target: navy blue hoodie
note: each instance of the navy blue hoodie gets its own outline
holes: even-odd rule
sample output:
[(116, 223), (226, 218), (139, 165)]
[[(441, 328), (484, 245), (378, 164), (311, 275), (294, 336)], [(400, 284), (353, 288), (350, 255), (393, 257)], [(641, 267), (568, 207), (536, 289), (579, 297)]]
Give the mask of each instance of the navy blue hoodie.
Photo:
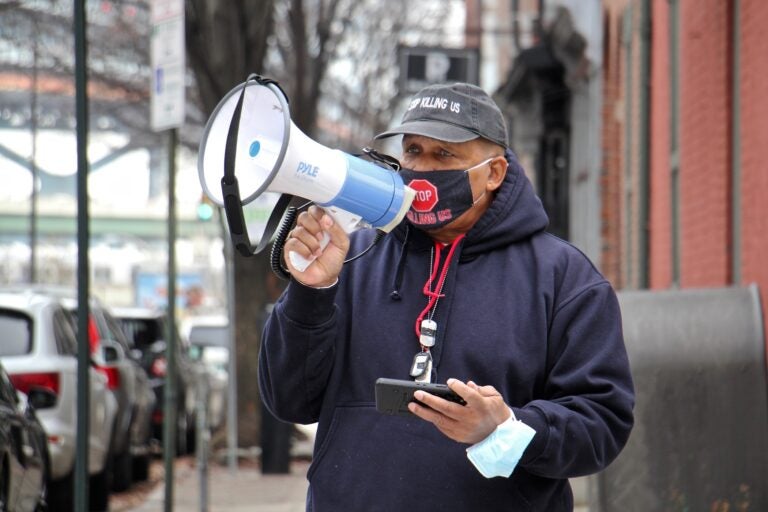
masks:
[[(489, 209), (464, 238), (452, 261), (434, 317), (439, 327), (433, 355), (438, 383), (453, 378), (496, 387), (517, 416), (537, 432), (510, 478), (484, 478), (465, 456), (467, 446), (447, 438), (431, 424), (416, 417), (387, 416), (375, 410), (374, 383), (378, 377), (408, 379), (412, 360), (420, 347), (414, 329), (415, 320), (428, 301), (422, 290), (429, 275), (432, 240), (405, 221), (363, 258), (344, 266), (338, 284), (328, 289), (311, 289), (292, 280), (265, 325), (259, 367), (259, 381), (264, 402), (279, 419), (297, 423), (319, 422), (309, 480), (308, 511), (568, 511), (574, 504), (567, 478), (598, 472), (615, 458), (626, 442), (633, 423), (633, 389), (622, 333), (619, 307), (612, 287), (577, 248), (545, 232), (548, 217), (519, 165), (511, 158), (506, 178)], [(367, 247), (374, 234), (365, 230), (352, 235), (351, 256)]]

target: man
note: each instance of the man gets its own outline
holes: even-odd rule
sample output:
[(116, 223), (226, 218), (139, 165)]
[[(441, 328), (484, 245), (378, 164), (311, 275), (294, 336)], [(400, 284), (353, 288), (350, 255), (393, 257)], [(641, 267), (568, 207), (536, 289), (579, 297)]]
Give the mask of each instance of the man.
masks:
[[(407, 219), (363, 258), (343, 266), (346, 253), (357, 254), (371, 243), (373, 232), (355, 232), (351, 239), (316, 206), (301, 215), (283, 250), (318, 259), (301, 273), (285, 258), (292, 279), (265, 326), (259, 376), (264, 402), (278, 418), (297, 423), (319, 422), (313, 462), (309, 470), (308, 511), (481, 511), (502, 510), (565, 511), (574, 508), (568, 478), (600, 471), (615, 458), (626, 442), (633, 423), (633, 389), (622, 335), (619, 307), (612, 287), (578, 249), (544, 231), (549, 220), (507, 143), (506, 125), (498, 107), (480, 88), (466, 84), (423, 88), (412, 100), (400, 126), (376, 138), (402, 134), (402, 178), (419, 192)], [(445, 383), (467, 402), (463, 406), (419, 391), (407, 417), (379, 414), (374, 406), (374, 384), (378, 377)], [(330, 234), (330, 244), (321, 251), (322, 232)]]

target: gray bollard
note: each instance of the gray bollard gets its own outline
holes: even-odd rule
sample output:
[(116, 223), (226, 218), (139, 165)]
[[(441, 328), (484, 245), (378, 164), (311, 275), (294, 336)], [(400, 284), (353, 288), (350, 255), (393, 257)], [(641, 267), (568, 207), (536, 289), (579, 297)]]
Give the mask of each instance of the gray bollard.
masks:
[(208, 483), (208, 465), (210, 433), (208, 423), (208, 412), (209, 386), (206, 373), (201, 370), (198, 374), (197, 379), (198, 393), (197, 391), (196, 414), (196, 452), (199, 486), (199, 512), (208, 512), (209, 508)]
[(262, 405), (262, 426), (261, 435), (262, 439), (261, 462), (262, 473), (267, 474), (286, 474), (290, 472), (290, 464), (291, 436), (293, 429), (293, 424), (283, 422), (274, 417), (266, 407)]
[[(278, 420), (261, 401), (261, 470), (263, 474), (285, 474), (290, 473), (291, 451), (291, 436), (295, 425)], [(266, 307), (260, 319), (260, 327), (263, 328), (272, 306), (271, 304)]]

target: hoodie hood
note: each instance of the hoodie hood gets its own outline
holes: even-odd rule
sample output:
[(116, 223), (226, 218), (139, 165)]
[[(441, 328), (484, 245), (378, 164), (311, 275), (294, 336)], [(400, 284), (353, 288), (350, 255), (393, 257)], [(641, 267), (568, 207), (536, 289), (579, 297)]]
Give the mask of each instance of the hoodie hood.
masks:
[[(508, 164), (506, 176), (493, 201), (484, 214), (466, 235), (461, 253), (461, 260), (470, 259), (478, 254), (514, 243), (528, 238), (534, 234), (543, 231), (548, 226), (548, 218), (540, 200), (536, 195), (515, 154), (507, 148), (505, 154)], [(414, 244), (417, 249), (423, 245), (425, 250), (432, 247), (431, 239), (423, 232), (413, 227), (406, 220), (397, 227), (393, 233), (400, 241)]]

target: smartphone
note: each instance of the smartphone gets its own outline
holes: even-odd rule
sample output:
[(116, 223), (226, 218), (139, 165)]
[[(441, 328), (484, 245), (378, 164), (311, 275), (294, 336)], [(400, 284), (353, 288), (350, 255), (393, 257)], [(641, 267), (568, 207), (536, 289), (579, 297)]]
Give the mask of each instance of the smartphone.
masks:
[(406, 380), (379, 378), (375, 384), (375, 391), (376, 407), (378, 411), (386, 414), (407, 416), (412, 414), (408, 409), (408, 404), (412, 401), (419, 403), (413, 396), (415, 391), (422, 390), (450, 401), (462, 405), (466, 405), (465, 401), (445, 384), (423, 383)]

